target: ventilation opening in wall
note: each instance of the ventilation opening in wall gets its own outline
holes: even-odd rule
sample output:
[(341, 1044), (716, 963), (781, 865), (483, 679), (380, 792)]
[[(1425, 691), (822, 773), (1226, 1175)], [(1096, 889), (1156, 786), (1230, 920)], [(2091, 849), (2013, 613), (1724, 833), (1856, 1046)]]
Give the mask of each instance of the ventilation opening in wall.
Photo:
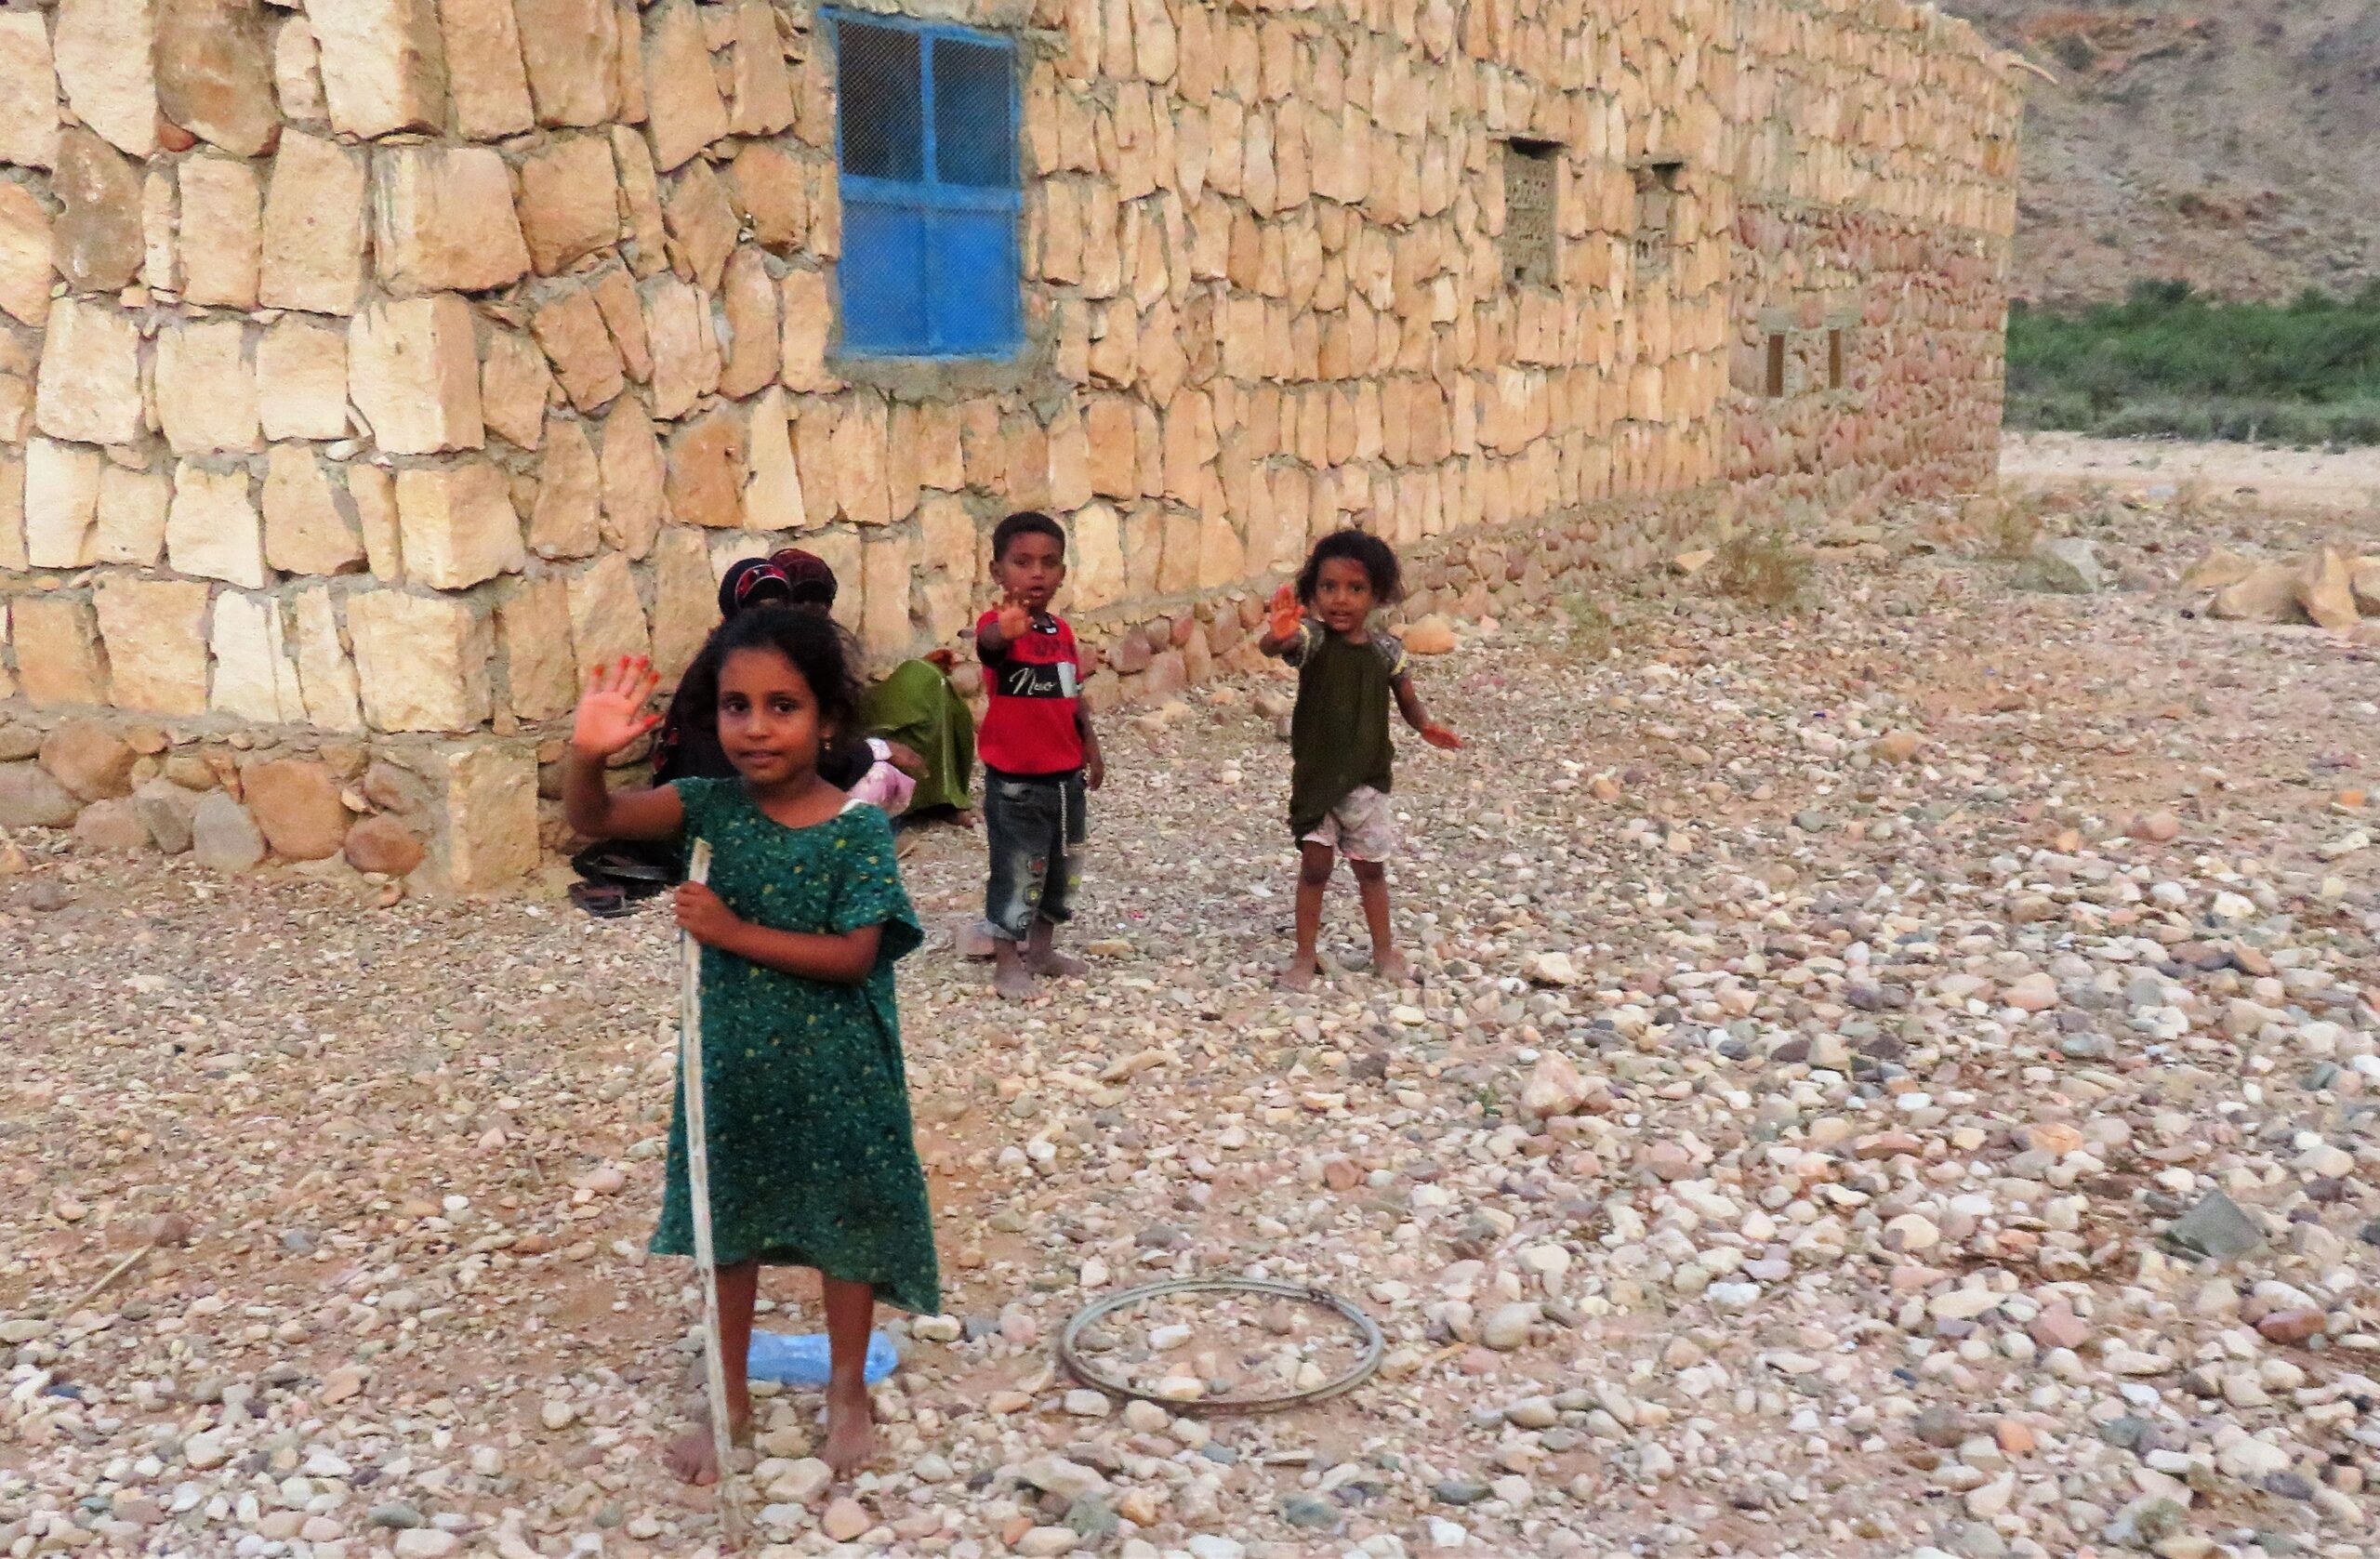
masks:
[(1505, 217), (1503, 238), (1503, 268), (1507, 284), (1552, 288), (1557, 285), (1556, 245), (1557, 142), (1515, 139), (1503, 143)]
[(1632, 169), (1636, 188), (1636, 214), (1633, 245), (1635, 266), (1641, 273), (1665, 270), (1675, 241), (1676, 218), (1684, 163), (1677, 159), (1655, 158), (1636, 163)]
[(1840, 390), (1845, 387), (1845, 352), (1844, 331), (1839, 327), (1828, 329), (1827, 337), (1828, 381), (1830, 390)]
[(1765, 395), (1770, 398), (1782, 398), (1786, 391), (1787, 350), (1787, 337), (1781, 332), (1772, 332), (1766, 336), (1764, 383)]

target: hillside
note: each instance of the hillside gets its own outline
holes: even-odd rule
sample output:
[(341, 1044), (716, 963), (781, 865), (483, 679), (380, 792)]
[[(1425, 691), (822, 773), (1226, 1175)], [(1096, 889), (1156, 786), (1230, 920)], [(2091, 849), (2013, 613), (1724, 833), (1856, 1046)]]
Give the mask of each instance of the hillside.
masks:
[(1947, 7), (2057, 76), (2056, 85), (2028, 77), (2021, 213), (2014, 282), (2016, 297), (2050, 304), (2118, 297), (2137, 278), (2180, 278), (2223, 297), (2281, 298), (2309, 286), (2349, 293), (2380, 271), (2380, 0), (2156, 0), (2083, 6), (2049, 0), (1950, 0)]

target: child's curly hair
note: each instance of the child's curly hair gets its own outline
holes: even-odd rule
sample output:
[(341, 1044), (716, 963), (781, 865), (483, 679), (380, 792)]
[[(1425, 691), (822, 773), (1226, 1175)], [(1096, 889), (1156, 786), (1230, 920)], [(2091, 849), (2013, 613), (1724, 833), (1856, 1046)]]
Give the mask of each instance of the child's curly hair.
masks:
[(801, 675), (816, 698), (822, 733), (844, 736), (859, 730), (865, 689), (858, 673), (863, 654), (845, 628), (822, 613), (778, 605), (766, 605), (743, 611), (716, 629), (685, 675), (689, 707), (707, 715), (717, 707), (721, 673), (728, 654), (746, 649), (770, 649), (785, 656)]
[(1400, 563), (1393, 548), (1380, 537), (1362, 530), (1348, 528), (1330, 533), (1316, 543), (1294, 583), (1297, 600), (1310, 606), (1317, 594), (1322, 563), (1332, 559), (1353, 560), (1361, 565), (1368, 577), (1376, 603), (1392, 606), (1405, 596)]

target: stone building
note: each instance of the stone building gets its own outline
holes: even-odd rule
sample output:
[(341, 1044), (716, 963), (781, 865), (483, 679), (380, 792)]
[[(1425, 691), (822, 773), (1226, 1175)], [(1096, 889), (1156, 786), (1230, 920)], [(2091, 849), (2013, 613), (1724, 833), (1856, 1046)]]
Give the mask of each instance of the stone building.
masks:
[(1691, 534), (1980, 483), (1994, 458), (2018, 99), (2003, 66), (1965, 23), (1894, 0), (14, 0), (0, 11), (0, 826), (72, 822), (96, 845), (201, 845), (232, 863), (265, 848), (476, 888), (535, 863), (540, 773), (585, 664), (645, 650), (674, 675), (711, 627), (715, 574), (737, 557), (799, 542), (833, 562), (849, 622), (879, 657), (956, 641), (984, 599), (984, 537), (1010, 508), (1049, 508), (1072, 532), (1071, 610), (1107, 666), (1103, 698), (1163, 693), (1248, 656), (1262, 597), (1323, 530), (1362, 523), (1408, 551), (1422, 610), (1482, 613), (1574, 570), (1646, 568)]

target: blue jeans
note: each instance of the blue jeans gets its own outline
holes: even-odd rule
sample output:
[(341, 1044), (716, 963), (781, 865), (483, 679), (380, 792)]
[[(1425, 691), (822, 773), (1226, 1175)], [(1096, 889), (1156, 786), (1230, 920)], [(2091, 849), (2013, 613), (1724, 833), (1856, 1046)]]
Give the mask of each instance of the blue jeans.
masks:
[(1087, 839), (1086, 788), (1080, 773), (1023, 778), (987, 772), (984, 805), (989, 866), (985, 915), (998, 938), (1012, 942), (1025, 940), (1036, 918), (1061, 924), (1072, 918), (1072, 902), (1079, 883), (1079, 852)]

